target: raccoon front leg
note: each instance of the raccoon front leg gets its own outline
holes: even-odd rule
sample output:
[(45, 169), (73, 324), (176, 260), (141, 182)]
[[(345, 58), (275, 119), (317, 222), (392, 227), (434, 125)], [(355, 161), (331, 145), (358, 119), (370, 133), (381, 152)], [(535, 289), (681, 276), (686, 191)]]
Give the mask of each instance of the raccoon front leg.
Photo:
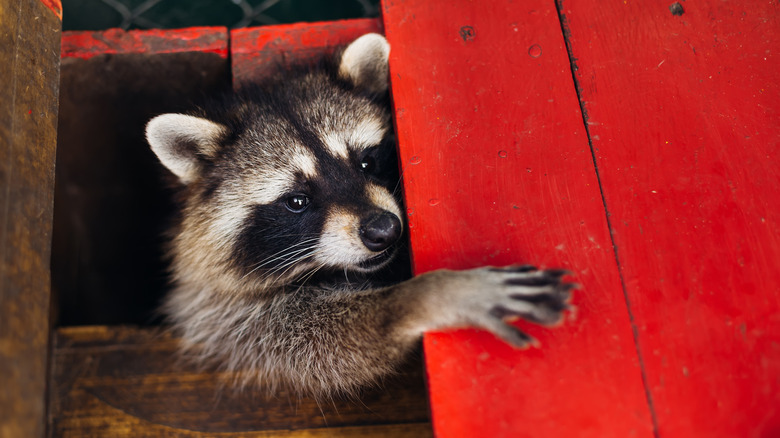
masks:
[(574, 285), (560, 280), (566, 271), (553, 270), (541, 271), (525, 266), (505, 268), (484, 268), (462, 271), (441, 270), (425, 274), (391, 287), (364, 291), (335, 291), (315, 293), (304, 300), (299, 296), (286, 302), (275, 303), (283, 317), (269, 322), (278, 324), (274, 331), (284, 333), (284, 345), (274, 350), (286, 357), (273, 359), (276, 363), (285, 364), (286, 381), (304, 392), (310, 392), (317, 396), (335, 393), (350, 393), (393, 371), (426, 330), (473, 326), (487, 329), (514, 346), (522, 347), (534, 342), (532, 338), (506, 322), (513, 318), (523, 318), (540, 324), (551, 325), (560, 322)]
[(562, 277), (569, 272), (564, 270), (538, 270), (531, 266), (512, 266), (504, 268), (487, 267), (462, 271), (439, 270), (418, 277), (398, 286), (403, 291), (398, 295), (409, 298), (407, 322), (409, 331), (414, 334), (436, 329), (470, 326), (486, 329), (515, 347), (523, 347), (536, 342), (533, 338), (508, 323), (519, 318), (542, 325), (550, 326), (558, 324), (562, 320), (563, 311), (567, 309), (571, 293), (576, 284), (562, 281)]

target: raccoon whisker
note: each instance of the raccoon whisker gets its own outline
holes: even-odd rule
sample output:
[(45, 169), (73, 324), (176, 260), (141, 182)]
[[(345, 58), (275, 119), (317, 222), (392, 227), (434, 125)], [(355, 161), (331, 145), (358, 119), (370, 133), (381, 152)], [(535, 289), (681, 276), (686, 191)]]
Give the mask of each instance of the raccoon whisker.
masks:
[(299, 257), (300, 254), (311, 251), (317, 247), (312, 245), (306, 247), (297, 249), (294, 251), (288, 251), (294, 247), (292, 247), (285, 249), (286, 253), (282, 251), (276, 253), (277, 257), (269, 260), (262, 261), (258, 264), (241, 278), (242, 280), (263, 267), (277, 260), (283, 260), (282, 264), (278, 266), (268, 273), (268, 276), (273, 275), (279, 271), (297, 263), (313, 255), (314, 254), (306, 254), (302, 257)]
[(309, 273), (304, 274), (300, 281), (301, 281), (301, 283), (298, 289), (299, 290), (319, 271), (324, 267), (327, 265), (324, 263), (320, 263), (317, 267), (308, 272)]
[(286, 252), (294, 248), (311, 243), (317, 240), (315, 236), (314, 238), (306, 239), (275, 253), (263, 260), (258, 263), (259, 266), (262, 266), (268, 263), (279, 259), (284, 257), (285, 253)]
[(299, 246), (311, 243), (317, 240), (316, 238), (312, 238), (300, 242), (296, 244), (277, 252), (266, 258), (257, 263), (253, 269), (252, 272), (257, 269), (270, 263), (280, 259), (289, 260), (289, 256), (298, 254), (311, 248), (312, 247), (308, 247), (301, 250), (297, 250), (292, 252), (287, 252)]
[(275, 261), (281, 260), (285, 262), (289, 261), (296, 256), (304, 252), (311, 250), (315, 246), (307, 246), (309, 247), (300, 248), (293, 250), (295, 251), (290, 251), (292, 247), (287, 249), (285, 253), (278, 253), (277, 252), (278, 256), (266, 261), (259, 264), (258, 267), (265, 266)]
[(398, 196), (400, 191), (401, 185), (403, 179), (401, 176), (398, 181), (396, 185), (394, 187), (391, 193), (394, 196)]
[(285, 277), (290, 270), (294, 268), (297, 264), (307, 259), (308, 258), (313, 257), (313, 254), (310, 254), (295, 261), (295, 262), (288, 264), (288, 266), (280, 273), (279, 274), (280, 277)]
[[(305, 259), (313, 257), (314, 251), (301, 257), (290, 259), (267, 274), (269, 277), (278, 273), (280, 277), (284, 277), (290, 269), (294, 267), (297, 264), (305, 260)], [(301, 253), (306, 251), (316, 249), (315, 245), (299, 251), (297, 253)], [(283, 271), (280, 273), (278, 272)]]
[(360, 285), (361, 286), (357, 289), (361, 290), (365, 290), (370, 288), (371, 284), (371, 280), (367, 279)]
[(325, 266), (325, 263), (321, 262), (317, 265), (317, 266), (311, 269), (304, 272), (299, 276), (298, 281), (300, 281), (302, 286), (316, 274), (321, 268)]
[[(304, 235), (303, 235), (295, 233), (291, 234), (275, 234), (272, 236), (268, 236), (268, 240), (275, 239), (286, 238), (290, 237), (294, 237), (298, 238), (305, 237)], [(299, 244), (304, 242), (305, 241), (309, 241), (317, 238), (317, 235), (310, 235), (313, 236), (307, 239), (304, 239), (304, 241), (299, 242)]]
[(395, 186), (392, 191), (393, 196), (394, 195), (398, 195), (399, 189), (401, 188), (401, 184), (403, 181), (404, 175), (406, 168), (406, 166), (401, 166), (401, 168), (398, 180)]
[(266, 277), (270, 277), (274, 276), (283, 277), (286, 275), (289, 270), (296, 266), (296, 264), (302, 261), (309, 256), (307, 256), (299, 259), (293, 260), (278, 267), (271, 271), (266, 274)]

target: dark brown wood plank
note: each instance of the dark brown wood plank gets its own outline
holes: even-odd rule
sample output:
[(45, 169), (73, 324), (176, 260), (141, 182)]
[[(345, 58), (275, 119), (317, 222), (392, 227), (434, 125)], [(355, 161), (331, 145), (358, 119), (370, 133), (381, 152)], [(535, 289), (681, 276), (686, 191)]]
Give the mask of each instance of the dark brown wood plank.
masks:
[[(143, 130), (149, 119), (161, 113), (187, 111), (197, 99), (230, 89), (230, 75), (227, 51), (227, 29), (217, 28), (172, 31), (167, 38), (165, 33), (112, 31), (104, 33), (84, 32), (64, 32), (63, 42), (55, 204), (52, 252), (52, 286), (60, 304), (59, 325), (123, 324), (147, 324), (153, 319), (158, 300), (169, 286), (163, 257), (164, 231), (169, 221), (171, 205), (165, 171), (146, 143)], [(189, 36), (185, 43), (174, 39)]]
[(176, 339), (157, 329), (126, 327), (89, 326), (58, 329), (55, 336), (52, 371), (51, 408), (51, 428), (53, 436), (201, 436), (218, 433), (231, 437), (312, 436), (377, 436), (425, 437), (431, 434), (428, 422), (425, 392), (419, 363), (401, 376), (384, 384), (379, 390), (368, 392), (358, 401), (334, 401), (319, 404), (311, 399), (301, 399), (283, 392), (269, 398), (260, 391), (237, 393), (229, 384), (229, 375), (200, 370), (176, 358)]
[(48, 7), (36, 0), (11, 0), (0, 5), (0, 388), (0, 435), (10, 437), (36, 437), (44, 435), (46, 373), (49, 327), (49, 266), (56, 138), (59, 62), (60, 20)]

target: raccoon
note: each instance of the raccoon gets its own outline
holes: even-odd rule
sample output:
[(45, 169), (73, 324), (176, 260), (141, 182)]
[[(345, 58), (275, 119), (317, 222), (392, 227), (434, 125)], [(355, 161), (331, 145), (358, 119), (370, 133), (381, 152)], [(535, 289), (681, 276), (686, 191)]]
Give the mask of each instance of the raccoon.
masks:
[(382, 276), (404, 248), (405, 224), (397, 189), (399, 176), (388, 94), (388, 44), (382, 35), (364, 34), (327, 62), (310, 68), (296, 69), (189, 114), (159, 114), (147, 124), (146, 135), (152, 150), (180, 183), (181, 215), (172, 232), (170, 251), (173, 286), (162, 308), (180, 338), (182, 352), (200, 362), (239, 376), (240, 387), (260, 385), (273, 392), (281, 387), (318, 398), (353, 394), (393, 372), (428, 330), (471, 326), (486, 329), (515, 347), (525, 347), (535, 340), (509, 323), (516, 318), (551, 326), (561, 321), (574, 285), (563, 280), (566, 270), (539, 270), (531, 266), (489, 267), (461, 271), (439, 270), (391, 284)]

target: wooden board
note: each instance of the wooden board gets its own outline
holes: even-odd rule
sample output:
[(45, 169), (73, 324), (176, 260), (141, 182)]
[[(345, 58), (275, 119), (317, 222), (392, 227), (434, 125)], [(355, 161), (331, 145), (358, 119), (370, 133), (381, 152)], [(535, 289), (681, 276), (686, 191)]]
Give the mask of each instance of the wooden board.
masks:
[(188, 53), (195, 52), (216, 54), (223, 58), (227, 58), (228, 50), (227, 29), (223, 27), (193, 27), (184, 29), (164, 30), (159, 29), (126, 31), (119, 29), (111, 29), (103, 31), (68, 31), (62, 41), (62, 57), (87, 59), (100, 55), (140, 53), (152, 54), (175, 53)]
[(336, 48), (346, 45), (363, 34), (374, 32), (382, 32), (380, 20), (374, 19), (354, 19), (340, 21), (313, 23), (304, 23), (236, 29), (231, 30), (231, 55), (234, 86), (238, 87), (243, 83), (261, 80), (278, 72), (294, 61), (299, 62), (333, 53)]
[(553, 1), (435, 2), (420, 0), (386, 0), (383, 5), (385, 31), (391, 46), (390, 69), (415, 271), (522, 263), (571, 269), (583, 287), (574, 300), (578, 310), (563, 327), (553, 330), (528, 326), (528, 330), (541, 341), (542, 348), (517, 351), (488, 334), (471, 330), (426, 335), (425, 352), (435, 434), (441, 437), (477, 436), (600, 437), (652, 436), (652, 421), (602, 200), (555, 5)]
[(403, 379), (388, 384), (386, 390), (369, 393), (359, 401), (336, 401), (320, 404), (310, 399), (300, 399), (285, 392), (269, 398), (260, 392), (236, 393), (226, 384), (230, 376), (196, 369), (177, 359), (175, 339), (154, 329), (92, 326), (61, 328), (56, 333), (52, 360), (51, 435), (58, 437), (106, 436), (115, 437), (187, 437), (204, 436), (247, 437), (283, 437), (287, 438), (336, 436), (423, 437), (431, 435), (425, 407), (426, 403), (421, 372), (410, 370)]
[(707, 0), (682, 2), (670, 10), (671, 1), (616, 2), (605, 8), (603, 2), (564, 0), (561, 5), (577, 67), (576, 73), (626, 288), (632, 307), (660, 437), (780, 437), (780, 197), (780, 57), (780, 10), (776, 2)]
[(0, 127), (0, 388), (0, 435), (11, 437), (39, 437), (44, 435), (48, 341), (49, 335), (49, 261), (51, 237), (58, 98), (60, 18), (56, 14), (56, 2), (49, 2), (53, 9), (36, 0), (10, 0), (0, 4)]

